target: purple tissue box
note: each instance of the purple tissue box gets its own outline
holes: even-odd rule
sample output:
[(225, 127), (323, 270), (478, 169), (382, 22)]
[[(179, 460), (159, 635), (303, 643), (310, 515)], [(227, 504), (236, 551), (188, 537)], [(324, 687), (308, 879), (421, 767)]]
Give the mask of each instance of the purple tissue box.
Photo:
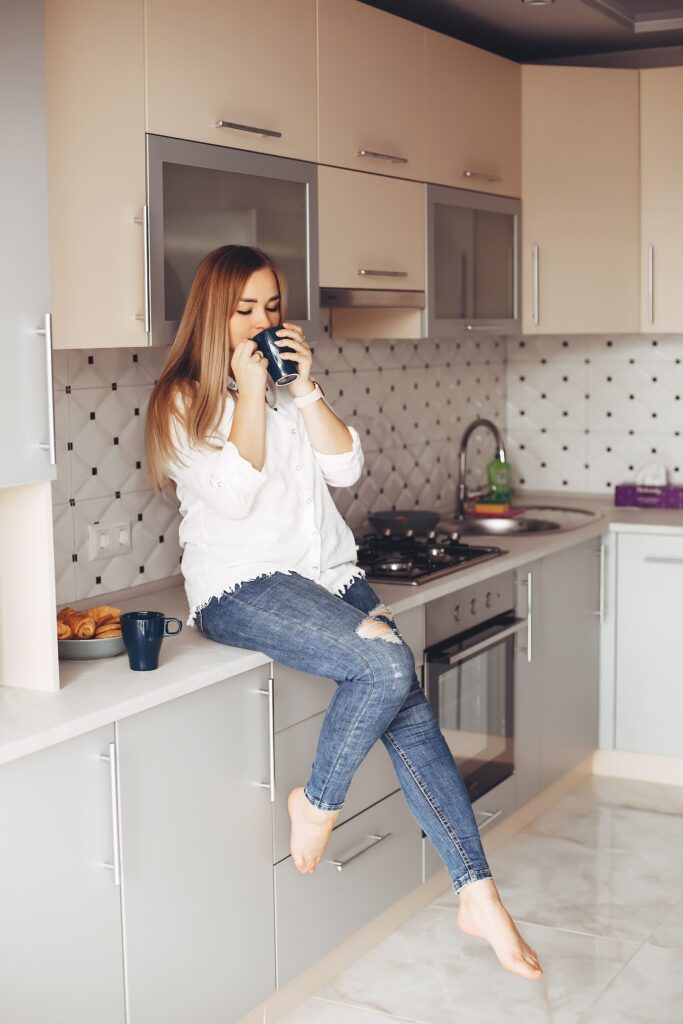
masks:
[(633, 483), (626, 483), (615, 486), (615, 505), (672, 509), (678, 509), (683, 508), (683, 487), (675, 485), (649, 486), (644, 486)]

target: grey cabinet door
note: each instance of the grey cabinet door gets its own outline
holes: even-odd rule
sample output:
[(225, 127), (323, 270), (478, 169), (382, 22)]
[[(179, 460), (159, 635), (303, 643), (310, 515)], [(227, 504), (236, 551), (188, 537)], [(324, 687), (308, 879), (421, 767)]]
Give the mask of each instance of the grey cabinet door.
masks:
[(110, 768), (100, 756), (108, 756), (115, 729), (107, 726), (0, 767), (0, 1021), (16, 1024), (123, 1024), (125, 1018), (120, 893), (112, 871), (103, 865), (113, 863), (114, 836)]
[(272, 821), (269, 781), (269, 747), (268, 666), (263, 666), (123, 720), (117, 724), (120, 798), (125, 952), (130, 1024), (229, 1024), (269, 995), (275, 987)]
[(0, 162), (0, 295), (0, 488), (55, 479), (56, 469), (49, 450), (39, 445), (49, 445), (53, 425), (51, 355), (48, 361), (49, 335), (35, 333), (46, 329), (46, 315), (49, 311), (49, 288), (43, 18), (43, 0), (5, 0), (0, 7), (0, 119), (3, 135)]
[(541, 687), (541, 785), (544, 789), (598, 747), (600, 537), (585, 543), (565, 550), (543, 559), (542, 650), (543, 677)]
[(514, 674), (514, 759), (515, 801), (516, 807), (521, 807), (538, 794), (541, 788), (541, 698), (543, 682), (542, 623), (543, 600), (542, 559), (516, 570), (518, 589), (517, 615), (527, 617), (527, 630), (516, 636)]

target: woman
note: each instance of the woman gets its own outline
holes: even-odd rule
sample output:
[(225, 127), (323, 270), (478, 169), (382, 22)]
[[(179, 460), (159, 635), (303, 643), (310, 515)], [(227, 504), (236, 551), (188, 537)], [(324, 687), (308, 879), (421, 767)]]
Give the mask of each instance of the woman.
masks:
[[(292, 859), (299, 872), (311, 873), (319, 864), (354, 772), (379, 737), (387, 748), (409, 807), (443, 859), (460, 900), (456, 922), (463, 932), (488, 939), (504, 968), (533, 979), (542, 974), (535, 951), (524, 941), (501, 902), (487, 862), (464, 783), (417, 680), (413, 658), (391, 616), (357, 567), (355, 541), (331, 499), (327, 485), (350, 486), (360, 477), (363, 458), (358, 432), (336, 416), (311, 378), (312, 351), (299, 326), (284, 321), (287, 284), (267, 254), (248, 246), (228, 245), (210, 252), (198, 267), (175, 341), (151, 398), (146, 426), (151, 480), (158, 490), (171, 481), (180, 502), (182, 563), (190, 612), (188, 622), (212, 641), (258, 651), (296, 669), (334, 679), (338, 686), (324, 718), (310, 780), (289, 793)], [(252, 339), (259, 331), (284, 323), (278, 335), (298, 370), (298, 379), (276, 392), (267, 375), (267, 363)]]

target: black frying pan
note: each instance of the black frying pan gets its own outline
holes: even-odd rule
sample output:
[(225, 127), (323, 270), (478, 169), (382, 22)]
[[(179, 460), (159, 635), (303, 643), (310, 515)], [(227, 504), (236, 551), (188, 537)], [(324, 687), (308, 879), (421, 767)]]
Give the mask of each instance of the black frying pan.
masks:
[(401, 538), (416, 535), (423, 535), (434, 529), (441, 518), (439, 514), (431, 511), (407, 510), (393, 510), (369, 513), (368, 519), (375, 532), (381, 536)]

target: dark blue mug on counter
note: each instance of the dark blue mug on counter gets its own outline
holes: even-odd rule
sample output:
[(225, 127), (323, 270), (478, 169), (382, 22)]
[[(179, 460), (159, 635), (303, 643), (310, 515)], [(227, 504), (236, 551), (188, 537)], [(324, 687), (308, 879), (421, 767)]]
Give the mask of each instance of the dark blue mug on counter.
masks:
[[(130, 668), (136, 671), (146, 671), (158, 668), (159, 653), (164, 637), (178, 635), (182, 629), (182, 623), (180, 619), (172, 617), (166, 617), (163, 612), (151, 611), (136, 611), (121, 614), (121, 627), (124, 644), (128, 653)], [(176, 623), (178, 628), (172, 631), (168, 628), (170, 623)]]
[(259, 332), (252, 340), (256, 342), (257, 349), (267, 358), (269, 375), (276, 385), (280, 386), (288, 384), (299, 378), (297, 362), (285, 359), (282, 353), (288, 351), (277, 346), (277, 340), (287, 341), (287, 339), (278, 339), (278, 331), (283, 329), (283, 324)]

